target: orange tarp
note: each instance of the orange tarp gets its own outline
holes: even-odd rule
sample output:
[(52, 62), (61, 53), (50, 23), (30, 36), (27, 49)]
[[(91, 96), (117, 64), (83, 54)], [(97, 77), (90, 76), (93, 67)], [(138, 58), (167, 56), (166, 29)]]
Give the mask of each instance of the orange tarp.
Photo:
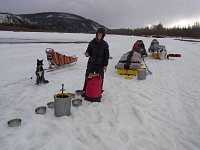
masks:
[(62, 65), (69, 64), (76, 62), (78, 58), (74, 56), (67, 56), (60, 54), (59, 53), (54, 51), (53, 49), (49, 48), (48, 47), (45, 51), (47, 55), (47, 59), (50, 63), (50, 65), (54, 65), (58, 66)]

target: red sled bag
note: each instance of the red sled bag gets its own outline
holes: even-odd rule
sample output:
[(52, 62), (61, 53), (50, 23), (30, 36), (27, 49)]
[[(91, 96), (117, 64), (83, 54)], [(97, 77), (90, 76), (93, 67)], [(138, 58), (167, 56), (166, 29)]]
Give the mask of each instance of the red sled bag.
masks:
[(102, 80), (100, 76), (98, 75), (96, 76), (91, 77), (93, 78), (88, 78), (86, 82), (87, 82), (86, 87), (85, 96), (85, 100), (87, 100), (93, 102), (100, 102), (101, 100), (102, 94), (101, 96), (102, 92)]

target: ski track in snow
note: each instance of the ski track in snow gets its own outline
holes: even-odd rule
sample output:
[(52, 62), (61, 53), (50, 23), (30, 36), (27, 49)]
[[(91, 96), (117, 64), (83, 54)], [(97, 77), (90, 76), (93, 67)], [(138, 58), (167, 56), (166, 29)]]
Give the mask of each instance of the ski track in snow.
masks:
[[(46, 115), (36, 115), (34, 111), (37, 106), (46, 106), (47, 102), (53, 101), (53, 95), (61, 89), (61, 84), (64, 83), (66, 92), (73, 92), (78, 89), (82, 89), (86, 66), (87, 58), (83, 57), (83, 53), (87, 47), (87, 44), (22, 44), (18, 45), (12, 44), (6, 44), (0, 45), (0, 65), (1, 71), (0, 75), (1, 79), (0, 86), (1, 101), (0, 110), (0, 150), (14, 150), (18, 149), (25, 150), (53, 150), (57, 149), (62, 150), (88, 150), (92, 149), (119, 150), (123, 149), (130, 150), (134, 149), (139, 150), (200, 150), (200, 99), (199, 60), (200, 56), (199, 45), (188, 42), (175, 41), (169, 38), (162, 39), (158, 39), (161, 45), (165, 45), (169, 53), (181, 53), (182, 57), (169, 60), (156, 60), (149, 57), (145, 58), (146, 63), (153, 74), (147, 76), (146, 80), (139, 81), (136, 76), (131, 80), (125, 80), (123, 76), (117, 75), (114, 67), (122, 55), (131, 49), (134, 42), (139, 39), (143, 40), (147, 50), (152, 38), (135, 37), (127, 36), (106, 35), (106, 39), (110, 46), (111, 59), (104, 80), (104, 91), (101, 103), (91, 103), (83, 100), (83, 105), (77, 108), (72, 106), (71, 112), (71, 116), (61, 117), (55, 117), (53, 109), (47, 109)], [(45, 77), (51, 82), (45, 85), (35, 85), (35, 78), (33, 74), (36, 66), (36, 58), (44, 59), (44, 66), (47, 66), (46, 58), (44, 50), (49, 46), (60, 52), (78, 56), (78, 62), (73, 66), (45, 73)], [(14, 38), (19, 36), (32, 39), (37, 38), (50, 39), (49, 33), (26, 33), (0, 32), (0, 36)], [(54, 34), (53, 38), (66, 39), (87, 40), (89, 41), (95, 36), (84, 34)], [(12, 128), (7, 127), (7, 121), (13, 118), (22, 118), (22, 124), (20, 127)], [(32, 80), (29, 78), (33, 76)]]

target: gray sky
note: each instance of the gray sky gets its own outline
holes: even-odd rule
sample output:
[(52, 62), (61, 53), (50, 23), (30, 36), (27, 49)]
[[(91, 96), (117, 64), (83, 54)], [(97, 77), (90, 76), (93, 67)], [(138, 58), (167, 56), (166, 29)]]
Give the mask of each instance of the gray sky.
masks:
[(53, 11), (58, 12), (63, 12), (76, 14), (86, 18), (97, 22), (109, 28), (131, 28), (144, 27), (150, 25), (161, 23), (166, 27), (177, 25), (183, 26), (183, 25), (187, 26), (189, 24), (194, 25), (192, 24), (196, 21), (200, 22), (200, 0), (0, 0), (0, 11), (18, 14), (34, 13), (43, 12)]

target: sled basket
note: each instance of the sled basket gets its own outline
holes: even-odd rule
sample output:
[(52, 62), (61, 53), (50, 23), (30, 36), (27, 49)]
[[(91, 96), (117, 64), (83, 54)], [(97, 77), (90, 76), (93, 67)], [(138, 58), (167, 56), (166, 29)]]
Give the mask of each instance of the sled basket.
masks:
[(77, 61), (78, 59), (79, 58), (74, 55), (75, 56), (67, 56), (59, 53), (54, 50), (55, 49), (50, 48), (46, 48), (45, 53), (46, 51), (47, 59), (48, 63), (49, 61), (49, 67), (54, 66), (61, 66), (75, 64)]

